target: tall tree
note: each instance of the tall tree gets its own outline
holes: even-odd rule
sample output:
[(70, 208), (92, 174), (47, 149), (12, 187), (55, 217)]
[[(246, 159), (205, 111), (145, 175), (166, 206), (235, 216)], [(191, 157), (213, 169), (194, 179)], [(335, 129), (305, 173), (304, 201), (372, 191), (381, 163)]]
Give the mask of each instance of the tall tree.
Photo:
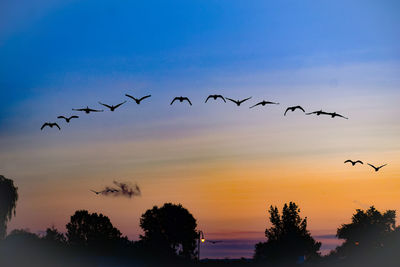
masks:
[(177, 255), (190, 259), (195, 257), (196, 241), (198, 237), (198, 233), (196, 231), (197, 224), (196, 220), (191, 213), (180, 204), (176, 205), (171, 203), (166, 203), (160, 209), (156, 206), (142, 214), (140, 221), (140, 226), (145, 234), (140, 236), (141, 241), (157, 253)]
[(121, 232), (116, 228), (112, 224), (108, 217), (101, 214), (94, 213), (90, 214), (87, 210), (79, 210), (71, 217), (70, 222), (66, 225), (67, 231), (66, 235), (69, 243), (73, 245), (79, 245), (91, 247), (105, 247), (112, 244), (121, 239)]
[(13, 180), (5, 178), (4, 176), (0, 175), (0, 239), (3, 239), (5, 237), (7, 229), (7, 224), (8, 222), (16, 212), (16, 205), (18, 198), (18, 188), (14, 186)]
[(280, 215), (277, 207), (270, 206), (269, 213), (270, 217), (269, 219), (272, 225), (271, 227), (265, 230), (265, 235), (267, 238), (267, 242), (256, 244), (255, 254), (254, 256), (255, 260), (280, 261), (287, 261), (294, 262), (303, 257), (311, 258), (320, 254), (318, 252), (322, 243), (316, 242), (307, 229), (307, 218), (302, 219), (299, 214), (300, 210), (294, 202), (290, 202), (289, 204), (284, 204), (282, 211), (282, 215)]

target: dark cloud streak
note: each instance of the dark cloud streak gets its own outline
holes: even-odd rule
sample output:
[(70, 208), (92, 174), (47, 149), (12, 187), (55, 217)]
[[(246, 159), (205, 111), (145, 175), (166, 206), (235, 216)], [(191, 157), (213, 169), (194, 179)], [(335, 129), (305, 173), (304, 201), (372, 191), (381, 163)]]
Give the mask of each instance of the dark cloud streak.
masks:
[(104, 189), (99, 192), (101, 195), (118, 197), (119, 196), (124, 196), (130, 198), (141, 195), (141, 191), (139, 186), (135, 183), (136, 184), (132, 185), (129, 183), (123, 182), (113, 181), (114, 186), (110, 187), (111, 186), (106, 186)]

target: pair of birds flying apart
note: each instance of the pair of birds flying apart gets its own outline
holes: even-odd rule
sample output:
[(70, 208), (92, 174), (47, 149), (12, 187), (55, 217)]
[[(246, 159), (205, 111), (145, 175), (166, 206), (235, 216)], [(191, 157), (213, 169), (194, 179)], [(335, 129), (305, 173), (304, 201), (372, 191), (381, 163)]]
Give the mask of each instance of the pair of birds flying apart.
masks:
[[(60, 130), (61, 130), (60, 126), (56, 123), (47, 122), (42, 125), (41, 130), (43, 130), (43, 128), (48, 127), (53, 128), (54, 126), (58, 128)], [(56, 117), (59, 119), (63, 119), (68, 123), (69, 123), (71, 119), (75, 118), (79, 118), (78, 116), (74, 115), (69, 117), (61, 116)]]
[[(360, 160), (354, 161), (350, 160), (346, 160), (346, 161), (343, 162), (346, 163), (351, 163), (353, 167), (354, 166), (358, 163), (361, 164), (362, 164), (364, 163)], [(375, 166), (371, 164), (367, 163), (367, 165), (371, 166), (376, 172), (380, 170), (383, 167), (387, 165), (387, 164), (382, 165), (378, 167)]]

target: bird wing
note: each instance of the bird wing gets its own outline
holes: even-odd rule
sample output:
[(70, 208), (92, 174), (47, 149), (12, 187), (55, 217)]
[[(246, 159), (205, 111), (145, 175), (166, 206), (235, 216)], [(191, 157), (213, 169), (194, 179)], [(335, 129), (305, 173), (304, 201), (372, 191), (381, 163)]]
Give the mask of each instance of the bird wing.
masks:
[(351, 162), (349, 163), (353, 163), (353, 161), (351, 160), (347, 160), (343, 163)]
[(388, 164), (386, 164), (379, 166), (378, 169), (379, 169), (387, 165)]
[(73, 115), (72, 117), (71, 115), (69, 119), (75, 118), (79, 118), (79, 116)]
[(360, 160), (358, 160), (354, 163), (359, 163), (363, 164), (364, 163)]
[(60, 126), (56, 123), (51, 124), (54, 126), (55, 126), (60, 130), (61, 130)]
[(125, 100), (124, 102), (120, 103), (113, 108), (117, 108), (127, 102)]
[(217, 95), (217, 98), (221, 98), (226, 104), (226, 102), (225, 98), (221, 95)]
[(375, 169), (377, 168), (373, 165), (368, 163), (367, 164)]
[(80, 108), (82, 109), (73, 109), (71, 110), (78, 111), (85, 111), (87, 109), (83, 108)]
[(240, 103), (240, 104), (252, 98), (253, 97), (248, 97), (250, 98), (246, 98), (238, 102)]
[(238, 104), (238, 101), (231, 99), (227, 97), (225, 98), (235, 103), (236, 104)]
[(56, 118), (63, 119), (67, 119), (67, 118), (63, 116), (59, 116)]
[(128, 94), (126, 94), (124, 95), (136, 101), (137, 99), (134, 97)]
[(205, 102), (206, 104), (209, 99), (210, 97), (211, 99), (212, 95), (209, 95), (206, 100)]
[(90, 191), (95, 192), (93, 193), (97, 194), (101, 193), (90, 189)]
[[(90, 109), (91, 108), (87, 109), (88, 111), (93, 112), (103, 112), (103, 110), (98, 110)], [(86, 109), (85, 108), (85, 110), (86, 110)]]
[(300, 109), (304, 112), (306, 111), (300, 106), (295, 107), (299, 109)]
[(254, 108), (254, 107), (259, 105), (263, 103), (261, 102), (260, 102), (248, 108)]
[(348, 118), (343, 116), (343, 115), (338, 114), (335, 116), (343, 117), (341, 118), (348, 119)]
[(286, 114), (291, 108), (292, 107), (288, 107), (285, 112), (284, 115), (285, 117), (286, 115)]
[(43, 128), (49, 125), (48, 123), (44, 123), (41, 128), (42, 131), (43, 129)]
[(316, 111), (312, 112), (306, 113), (306, 115), (316, 114), (318, 112)]
[(147, 97), (151, 97), (151, 95), (147, 95), (139, 99), (139, 102), (143, 100), (144, 99), (149, 98)]
[(276, 102), (266, 101), (266, 104), (274, 104), (278, 105), (280, 104)]
[(112, 106), (99, 102), (98, 103), (110, 109), (112, 108)]
[(171, 106), (174, 102), (174, 101), (178, 99), (178, 97), (175, 97), (170, 104)]
[(187, 100), (188, 101), (191, 106), (192, 104), (188, 97), (184, 97), (183, 100)]

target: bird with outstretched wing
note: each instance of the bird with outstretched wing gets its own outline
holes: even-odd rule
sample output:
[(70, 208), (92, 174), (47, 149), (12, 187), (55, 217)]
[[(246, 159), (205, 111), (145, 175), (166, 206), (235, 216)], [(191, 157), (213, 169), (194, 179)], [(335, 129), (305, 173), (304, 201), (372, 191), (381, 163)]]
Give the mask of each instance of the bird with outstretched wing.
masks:
[(138, 104), (140, 104), (141, 101), (147, 98), (151, 97), (151, 95), (147, 95), (140, 98), (136, 98), (131, 95), (127, 94), (124, 95), (132, 99)]

